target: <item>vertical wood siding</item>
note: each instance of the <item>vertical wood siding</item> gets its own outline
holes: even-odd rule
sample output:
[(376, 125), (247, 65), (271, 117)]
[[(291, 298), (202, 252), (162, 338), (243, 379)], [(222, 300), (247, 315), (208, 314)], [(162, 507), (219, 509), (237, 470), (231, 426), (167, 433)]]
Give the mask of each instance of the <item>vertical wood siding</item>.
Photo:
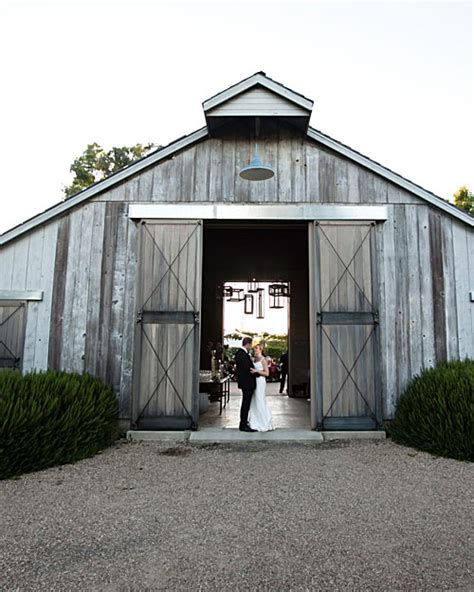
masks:
[(80, 207), (0, 248), (0, 290), (44, 290), (44, 301), (27, 303), (23, 369), (52, 367), (95, 374), (111, 383), (119, 398), (122, 418), (129, 417), (133, 378), (134, 334), (136, 308), (137, 226), (127, 218), (128, 202), (328, 203), (387, 204), (389, 216), (387, 221), (377, 227), (377, 249), (380, 309), (381, 366), (385, 418), (392, 415), (397, 398), (411, 376), (441, 360), (474, 355), (474, 304), (469, 301), (469, 291), (474, 289), (474, 235), (471, 228), (367, 170), (310, 141), (281, 132), (274, 138), (261, 138), (260, 149), (262, 160), (277, 169), (275, 177), (264, 183), (250, 183), (240, 178), (239, 170), (252, 159), (253, 142), (235, 137), (205, 140), (101, 194)]
[(393, 185), (369, 171), (311, 142), (281, 131), (277, 138), (264, 138), (258, 143), (262, 160), (275, 168), (276, 175), (264, 183), (250, 183), (239, 176), (240, 169), (251, 161), (254, 148), (252, 141), (234, 137), (222, 139), (211, 138), (192, 146), (119, 186), (94, 198), (95, 201), (174, 202), (213, 202), (260, 203), (264, 202), (285, 203), (424, 203), (420, 199)]
[(54, 268), (58, 221), (54, 221), (46, 226), (35, 230), (5, 246), (0, 249), (0, 290), (43, 290), (43, 300), (36, 302), (31, 301), (26, 303), (26, 324), (22, 367), (25, 372), (34, 369), (46, 369), (48, 365), (48, 351), (49, 331), (53, 285)]
[(389, 205), (389, 217), (378, 233), (378, 243), (380, 247), (379, 265), (382, 278), (380, 284), (383, 391), (386, 417), (392, 417), (396, 401), (411, 377), (441, 361), (467, 357), (474, 358), (474, 338), (473, 303), (469, 302), (469, 285), (472, 285), (472, 253), (474, 241), (474, 233), (466, 226), (457, 222), (426, 205), (413, 205), (399, 203)]
[(133, 326), (135, 314), (134, 283), (136, 260), (136, 244), (135, 225), (128, 219), (126, 202), (90, 203), (64, 217), (60, 225), (56, 255), (55, 281), (56, 287), (51, 316), (51, 336), (49, 352), (50, 367), (76, 372), (87, 372), (99, 377), (111, 384), (118, 397), (122, 417), (128, 417), (130, 410), (133, 356)]

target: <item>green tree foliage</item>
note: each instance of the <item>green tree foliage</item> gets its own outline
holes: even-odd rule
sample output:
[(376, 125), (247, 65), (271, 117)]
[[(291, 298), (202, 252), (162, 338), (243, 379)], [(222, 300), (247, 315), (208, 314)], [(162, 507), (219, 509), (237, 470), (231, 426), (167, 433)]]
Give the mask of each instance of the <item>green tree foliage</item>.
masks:
[(129, 147), (114, 147), (108, 151), (104, 150), (101, 146), (96, 143), (88, 144), (83, 154), (74, 160), (69, 170), (75, 174), (72, 183), (63, 190), (67, 198), (88, 187), (94, 183), (103, 179), (127, 166), (133, 162), (145, 156), (158, 146), (151, 144), (144, 145), (139, 144)]
[[(266, 355), (275, 358), (279, 359), (288, 348), (287, 342), (288, 336), (286, 335), (271, 334), (267, 332), (260, 334), (250, 331), (244, 331), (236, 328), (233, 332), (224, 335), (224, 338), (240, 341), (243, 337), (247, 336), (251, 337), (256, 341), (261, 341), (265, 343), (266, 351)], [(235, 354), (238, 348), (231, 348), (231, 353)]]
[(472, 216), (474, 216), (474, 195), (466, 186), (462, 186), (458, 191), (454, 193), (454, 202), (456, 206), (468, 212)]

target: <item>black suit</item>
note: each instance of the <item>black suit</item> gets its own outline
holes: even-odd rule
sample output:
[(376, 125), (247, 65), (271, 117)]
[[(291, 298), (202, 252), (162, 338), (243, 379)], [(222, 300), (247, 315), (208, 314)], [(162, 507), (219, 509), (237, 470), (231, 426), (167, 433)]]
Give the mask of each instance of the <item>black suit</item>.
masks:
[(256, 376), (250, 373), (250, 369), (255, 367), (248, 353), (243, 349), (239, 349), (235, 355), (235, 359), (237, 370), (237, 380), (238, 386), (242, 391), (243, 395), (241, 408), (240, 421), (240, 428), (244, 428), (247, 427), (248, 419), (248, 414), (252, 397), (256, 387)]

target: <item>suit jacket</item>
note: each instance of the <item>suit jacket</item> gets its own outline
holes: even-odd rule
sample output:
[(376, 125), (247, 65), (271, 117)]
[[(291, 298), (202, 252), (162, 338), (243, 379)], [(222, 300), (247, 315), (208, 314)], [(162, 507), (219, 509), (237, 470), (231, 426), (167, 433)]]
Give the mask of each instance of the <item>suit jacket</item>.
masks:
[(243, 349), (239, 349), (235, 355), (235, 359), (237, 370), (237, 381), (239, 389), (255, 390), (256, 386), (256, 376), (250, 373), (250, 369), (255, 367), (250, 357)]
[(289, 372), (288, 371), (288, 353), (286, 352), (280, 357), (281, 371), (285, 373)]

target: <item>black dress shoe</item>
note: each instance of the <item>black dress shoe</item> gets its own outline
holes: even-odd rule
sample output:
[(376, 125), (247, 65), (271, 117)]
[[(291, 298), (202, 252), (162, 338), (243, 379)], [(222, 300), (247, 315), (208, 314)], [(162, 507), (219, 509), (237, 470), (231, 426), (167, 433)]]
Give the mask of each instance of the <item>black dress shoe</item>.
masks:
[(240, 431), (249, 432), (255, 432), (258, 431), (247, 426), (245, 427), (240, 427), (239, 429)]

